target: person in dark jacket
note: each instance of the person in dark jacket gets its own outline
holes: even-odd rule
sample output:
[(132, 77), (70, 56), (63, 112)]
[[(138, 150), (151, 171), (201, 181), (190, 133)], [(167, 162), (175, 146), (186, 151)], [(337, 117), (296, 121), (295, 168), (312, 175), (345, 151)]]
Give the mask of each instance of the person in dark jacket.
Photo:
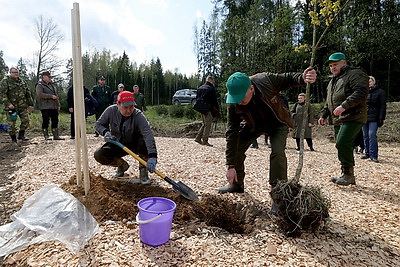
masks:
[(368, 75), (361, 69), (348, 65), (345, 54), (339, 52), (331, 55), (328, 60), (331, 73), (334, 75), (327, 87), (327, 99), (318, 121), (319, 126), (324, 126), (326, 121), (329, 117), (329, 123), (334, 125), (335, 138), (336, 142), (336, 146), (338, 153), (338, 158), (341, 164), (342, 175), (331, 179), (332, 182), (339, 185), (347, 186), (355, 183), (354, 168), (355, 163), (353, 151), (354, 145), (354, 140), (362, 127), (367, 122), (367, 113), (366, 100), (368, 93)]
[(367, 123), (362, 127), (365, 149), (365, 155), (360, 158), (363, 159), (370, 159), (374, 162), (378, 163), (378, 142), (376, 134), (379, 126), (380, 128), (383, 124), (386, 116), (386, 98), (385, 91), (377, 86), (375, 78), (373, 76), (369, 76), (369, 93), (367, 99)]
[[(85, 114), (85, 118), (96, 114), (96, 108), (98, 104), (97, 100), (91, 95), (89, 91), (84, 85), (83, 90), (84, 88), (84, 94)], [(71, 134), (70, 139), (75, 139), (75, 134), (74, 113), (74, 100), (73, 87), (70, 87), (67, 94), (67, 100), (68, 110), (71, 116), (70, 125), (70, 132)]]
[(110, 103), (112, 104), (116, 104), (117, 100), (117, 98), (120, 92), (124, 91), (124, 85), (121, 83), (117, 85), (119, 86), (117, 87), (118, 89), (114, 91), (111, 95), (111, 99)]
[[(155, 172), (157, 160), (157, 151), (154, 137), (148, 121), (142, 112), (134, 107), (135, 103), (133, 93), (129, 91), (123, 91), (118, 95), (117, 104), (108, 107), (96, 122), (96, 129), (100, 134), (104, 136), (105, 141), (109, 138), (114, 138), (131, 150), (136, 153), (147, 162), (147, 167), (139, 163), (139, 178), (141, 184), (147, 184), (152, 183), (148, 176), (148, 171)], [(121, 157), (128, 155), (127, 152), (118, 146), (107, 141), (103, 146), (95, 151), (94, 156), (95, 160), (102, 164), (117, 167), (117, 171), (114, 175), (116, 178), (124, 176), (125, 171), (129, 168), (129, 164)]]
[[(293, 133), (293, 138), (295, 138), (297, 146), (296, 150), (300, 150), (300, 136), (301, 132), (300, 131), (302, 127), (303, 123), (303, 115), (305, 108), (305, 102), (306, 94), (301, 92), (298, 96), (298, 101), (293, 107), (291, 111), (292, 115), (293, 118), (296, 124), (296, 127)], [(311, 105), (309, 105), (308, 108), (308, 112), (307, 121), (305, 126), (304, 137), (311, 151), (314, 151), (312, 137), (312, 127), (314, 127), (313, 121), (313, 117)]]
[[(299, 86), (315, 82), (316, 78), (316, 72), (311, 67), (306, 69), (303, 73), (285, 73), (281, 74), (263, 73), (259, 73), (249, 77), (245, 73), (237, 72), (231, 75), (227, 80), (226, 85), (228, 92), (226, 102), (229, 103), (227, 112), (226, 151), (227, 178), (228, 184), (218, 189), (220, 193), (244, 193), (244, 185), (245, 169), (244, 162), (246, 157), (245, 153), (254, 140), (258, 138), (261, 134), (267, 133), (270, 138), (271, 146), (269, 182), (272, 188), (280, 181), (284, 182), (287, 181), (287, 159), (285, 153), (286, 142), (288, 131), (288, 126), (294, 128), (294, 122), (290, 115), (290, 112), (281, 99), (280, 95), (280, 91), (284, 91), (293, 86)], [(273, 213), (277, 212), (275, 204), (273, 204), (271, 210)]]
[(45, 71), (41, 73), (41, 79), (36, 86), (36, 92), (37, 98), (42, 115), (42, 130), (45, 140), (52, 140), (49, 136), (48, 129), (50, 121), (51, 119), (51, 126), (54, 140), (65, 140), (59, 136), (58, 128), (59, 118), (58, 119), (60, 109), (61, 107), (55, 86), (52, 82), (52, 77), (49, 71)]
[(216, 91), (214, 85), (214, 79), (211, 75), (206, 78), (206, 82), (197, 89), (196, 100), (201, 99), (208, 103), (210, 107), (208, 111), (205, 114), (201, 113), (202, 125), (197, 134), (195, 140), (198, 143), (207, 146), (212, 146), (208, 141), (211, 128), (212, 120), (213, 116), (212, 114), (212, 110), (219, 110), (219, 106)]
[(147, 110), (146, 104), (145, 102), (145, 98), (144, 94), (139, 92), (140, 89), (138, 85), (134, 85), (133, 87), (133, 91), (135, 99), (135, 104), (136, 102), (135, 108), (137, 108), (141, 110), (144, 114)]
[[(106, 79), (104, 76), (100, 76), (99, 80), (98, 81), (98, 85), (93, 86), (92, 90), (91, 95), (95, 98), (99, 105), (96, 110), (96, 120), (98, 120), (106, 108), (110, 105), (111, 97), (111, 89), (108, 85), (104, 84), (106, 83)], [(95, 137), (99, 136), (98, 132), (95, 132)]]

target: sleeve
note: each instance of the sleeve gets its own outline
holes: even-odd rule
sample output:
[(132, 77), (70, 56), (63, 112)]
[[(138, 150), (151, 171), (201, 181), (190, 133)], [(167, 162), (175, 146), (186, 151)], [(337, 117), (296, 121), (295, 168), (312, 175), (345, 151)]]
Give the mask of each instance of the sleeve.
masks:
[(384, 90), (382, 89), (380, 89), (379, 99), (380, 105), (379, 116), (379, 120), (385, 120), (386, 116), (386, 95)]
[(99, 133), (103, 135), (107, 131), (109, 131), (110, 117), (112, 116), (112, 112), (113, 112), (112, 106), (109, 106), (102, 114), (95, 124), (95, 130)]
[(227, 121), (226, 142), (227, 142), (225, 155), (226, 153), (226, 165), (235, 165), (236, 154), (237, 152), (237, 146), (239, 134), (241, 118), (240, 115), (235, 112), (235, 104), (230, 104), (228, 105), (227, 114)]
[(349, 73), (349, 86), (351, 90), (351, 94), (347, 97), (345, 101), (342, 102), (341, 106), (346, 109), (346, 110), (355, 106), (361, 103), (362, 102), (367, 98), (368, 94), (368, 76), (362, 70), (359, 70), (355, 71), (350, 71), (353, 73)]
[(157, 158), (157, 152), (156, 145), (153, 133), (147, 120), (141, 111), (137, 113), (135, 118), (135, 122), (140, 130), (147, 148), (149, 158)]

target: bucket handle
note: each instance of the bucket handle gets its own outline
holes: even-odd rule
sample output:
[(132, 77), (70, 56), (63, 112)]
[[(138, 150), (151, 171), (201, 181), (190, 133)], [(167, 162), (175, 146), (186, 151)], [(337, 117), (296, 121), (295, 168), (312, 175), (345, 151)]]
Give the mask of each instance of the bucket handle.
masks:
[(126, 224), (143, 224), (151, 222), (161, 217), (163, 215), (161, 214), (160, 214), (150, 219), (143, 221), (142, 222), (139, 218), (139, 212), (136, 216), (136, 221), (131, 221)]

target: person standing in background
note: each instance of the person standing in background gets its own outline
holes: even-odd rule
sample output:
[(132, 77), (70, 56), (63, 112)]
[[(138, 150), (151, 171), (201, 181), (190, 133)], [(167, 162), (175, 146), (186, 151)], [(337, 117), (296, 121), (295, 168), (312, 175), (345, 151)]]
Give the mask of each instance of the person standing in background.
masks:
[(378, 128), (382, 126), (384, 122), (386, 115), (386, 98), (385, 91), (377, 86), (375, 78), (373, 76), (369, 76), (369, 93), (367, 99), (367, 123), (362, 127), (365, 149), (365, 155), (360, 158), (362, 159), (366, 159), (370, 158), (374, 162), (378, 163), (378, 140), (376, 135)]
[(19, 129), (18, 135), (18, 139), (23, 141), (30, 140), (25, 136), (25, 132), (29, 125), (29, 112), (32, 112), (34, 110), (33, 103), (33, 99), (28, 87), (25, 82), (19, 76), (19, 71), (16, 67), (11, 67), (9, 72), (9, 76), (3, 78), (0, 83), (0, 101), (4, 106), (7, 116), (7, 121), (9, 126), (9, 134), (11, 138), (12, 142), (17, 143), (16, 130), (16, 120), (19, 115), (21, 122)]
[[(291, 111), (292, 115), (293, 118), (296, 123), (296, 127), (293, 133), (293, 138), (297, 139), (296, 140), (297, 148), (296, 150), (300, 150), (300, 136), (303, 123), (303, 116), (305, 108), (305, 102), (306, 94), (302, 93), (301, 92), (298, 96), (298, 101), (293, 107)], [(306, 139), (307, 144), (312, 152), (313, 151), (314, 151), (312, 139), (312, 127), (314, 127), (313, 121), (313, 117), (311, 105), (309, 105), (308, 108), (307, 124), (305, 126), (304, 139)]]
[(141, 110), (144, 114), (146, 110), (147, 110), (145, 102), (145, 98), (144, 94), (140, 93), (139, 91), (140, 89), (138, 85), (135, 85), (133, 86), (135, 102), (136, 103), (135, 108)]
[[(98, 81), (98, 85), (93, 86), (91, 94), (96, 100), (98, 102), (98, 106), (96, 109), (96, 120), (98, 120), (105, 109), (109, 106), (111, 97), (111, 89), (108, 85), (104, 84), (106, 83), (106, 79), (104, 76), (100, 76), (99, 80)], [(94, 136), (98, 137), (99, 135), (100, 134), (96, 131)]]
[(112, 104), (116, 104), (117, 102), (117, 98), (119, 93), (123, 91), (124, 91), (124, 85), (121, 83), (119, 84), (118, 85), (117, 91), (116, 89), (111, 95), (111, 99), (110, 103)]
[(37, 98), (42, 115), (42, 130), (45, 140), (52, 140), (49, 137), (48, 128), (51, 119), (51, 127), (53, 135), (53, 140), (65, 140), (59, 136), (58, 126), (59, 120), (59, 112), (61, 107), (55, 86), (52, 82), (52, 77), (49, 71), (43, 71), (41, 74), (41, 79), (36, 86), (36, 92)]

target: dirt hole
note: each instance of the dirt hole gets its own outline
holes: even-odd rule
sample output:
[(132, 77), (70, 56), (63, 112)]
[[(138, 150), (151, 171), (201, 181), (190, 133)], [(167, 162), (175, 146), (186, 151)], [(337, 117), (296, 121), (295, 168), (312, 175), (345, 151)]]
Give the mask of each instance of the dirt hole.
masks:
[(255, 204), (247, 205), (232, 201), (220, 195), (202, 195), (200, 201), (191, 201), (187, 200), (169, 188), (160, 187), (156, 184), (151, 185), (131, 184), (126, 181), (114, 180), (108, 180), (100, 176), (95, 176), (90, 173), (91, 181), (91, 187), (88, 195), (85, 197), (83, 189), (76, 186), (76, 177), (71, 177), (69, 183), (62, 185), (62, 188), (73, 195), (84, 204), (99, 223), (111, 220), (116, 221), (130, 221), (134, 220), (138, 212), (137, 203), (141, 199), (154, 196), (163, 197), (173, 200), (177, 205), (174, 215), (173, 223), (180, 225), (184, 225), (190, 222), (203, 222), (209, 226), (218, 227), (231, 233), (244, 234), (250, 234), (254, 229), (254, 219), (267, 211), (260, 205)]

